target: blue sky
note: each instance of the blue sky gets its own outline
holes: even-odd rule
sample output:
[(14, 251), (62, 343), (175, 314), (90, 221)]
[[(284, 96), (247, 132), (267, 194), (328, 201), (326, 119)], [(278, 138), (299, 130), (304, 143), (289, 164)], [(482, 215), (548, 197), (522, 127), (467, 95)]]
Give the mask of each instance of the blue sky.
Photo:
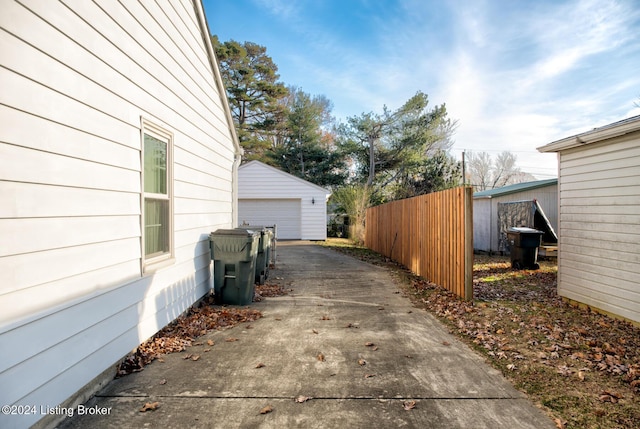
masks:
[(432, 105), (445, 103), (450, 117), (459, 121), (452, 153), (459, 159), (462, 151), (497, 153), (507, 149), (517, 154), (519, 167), (541, 179), (555, 177), (557, 166), (555, 154), (538, 154), (536, 147), (638, 114), (640, 101), (640, 0), (253, 0), (203, 0), (211, 32), (222, 40), (250, 41), (264, 46), (278, 67), (281, 82), (299, 87), (311, 95), (324, 95), (334, 103), (333, 115), (339, 120), (366, 112), (382, 113), (383, 105), (395, 110), (419, 90), (428, 94)]

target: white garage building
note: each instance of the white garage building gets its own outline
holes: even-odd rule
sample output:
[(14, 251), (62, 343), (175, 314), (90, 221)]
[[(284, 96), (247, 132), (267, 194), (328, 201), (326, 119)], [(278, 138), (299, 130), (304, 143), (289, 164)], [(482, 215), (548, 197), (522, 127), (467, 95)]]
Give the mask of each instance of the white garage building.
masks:
[(327, 200), (331, 193), (326, 189), (258, 161), (251, 161), (239, 167), (238, 176), (238, 225), (277, 225), (277, 239), (326, 240), (327, 234)]

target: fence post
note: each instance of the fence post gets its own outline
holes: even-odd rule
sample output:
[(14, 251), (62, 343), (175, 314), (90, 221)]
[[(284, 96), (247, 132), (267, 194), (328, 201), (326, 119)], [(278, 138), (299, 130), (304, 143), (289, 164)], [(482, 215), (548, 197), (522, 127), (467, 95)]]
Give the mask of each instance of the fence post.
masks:
[(471, 186), (462, 188), (464, 189), (464, 300), (473, 300), (473, 216), (473, 191)]

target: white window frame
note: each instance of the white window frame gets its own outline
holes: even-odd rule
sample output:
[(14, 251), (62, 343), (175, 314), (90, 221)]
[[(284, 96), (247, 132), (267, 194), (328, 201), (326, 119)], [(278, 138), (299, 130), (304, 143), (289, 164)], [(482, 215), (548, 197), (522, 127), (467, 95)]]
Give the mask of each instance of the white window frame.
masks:
[[(174, 166), (173, 157), (173, 133), (162, 126), (141, 117), (141, 148), (140, 152), (141, 168), (141, 216), (140, 220), (141, 230), (141, 268), (142, 274), (150, 272), (169, 265), (173, 264), (175, 260), (174, 239), (174, 208), (173, 175)], [(147, 199), (168, 200), (168, 251), (158, 255), (146, 256), (146, 246), (145, 203)], [(145, 192), (145, 135), (149, 136), (167, 143), (166, 188), (167, 194), (161, 194)]]

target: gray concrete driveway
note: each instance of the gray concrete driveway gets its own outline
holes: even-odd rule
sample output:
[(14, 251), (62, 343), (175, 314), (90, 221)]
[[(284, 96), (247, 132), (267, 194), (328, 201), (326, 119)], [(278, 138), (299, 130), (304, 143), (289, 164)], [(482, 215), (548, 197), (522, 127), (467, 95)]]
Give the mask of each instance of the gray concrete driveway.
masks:
[[(263, 318), (250, 324), (208, 334), (202, 340), (205, 345), (192, 347), (188, 352), (202, 355), (198, 361), (184, 360), (182, 353), (167, 355), (164, 363), (154, 362), (143, 371), (111, 382), (100, 394), (88, 402), (87, 407), (111, 408), (107, 416), (77, 416), (65, 422), (63, 428), (200, 428), (509, 428), (554, 428), (552, 422), (480, 357), (450, 334), (436, 319), (423, 310), (417, 309), (401, 294), (389, 272), (319, 246), (304, 242), (280, 242), (278, 249), (278, 267), (271, 272), (271, 281), (279, 282), (292, 290), (288, 296), (267, 299), (251, 306), (263, 312)], [(158, 410), (142, 413), (138, 410), (147, 402), (159, 402)], [(209, 353), (202, 352), (208, 339), (216, 342)], [(311, 398), (301, 403), (293, 401), (300, 396)], [(273, 410), (266, 414), (259, 413), (267, 405)], [(238, 338), (233, 342), (224, 341), (230, 337)]]

